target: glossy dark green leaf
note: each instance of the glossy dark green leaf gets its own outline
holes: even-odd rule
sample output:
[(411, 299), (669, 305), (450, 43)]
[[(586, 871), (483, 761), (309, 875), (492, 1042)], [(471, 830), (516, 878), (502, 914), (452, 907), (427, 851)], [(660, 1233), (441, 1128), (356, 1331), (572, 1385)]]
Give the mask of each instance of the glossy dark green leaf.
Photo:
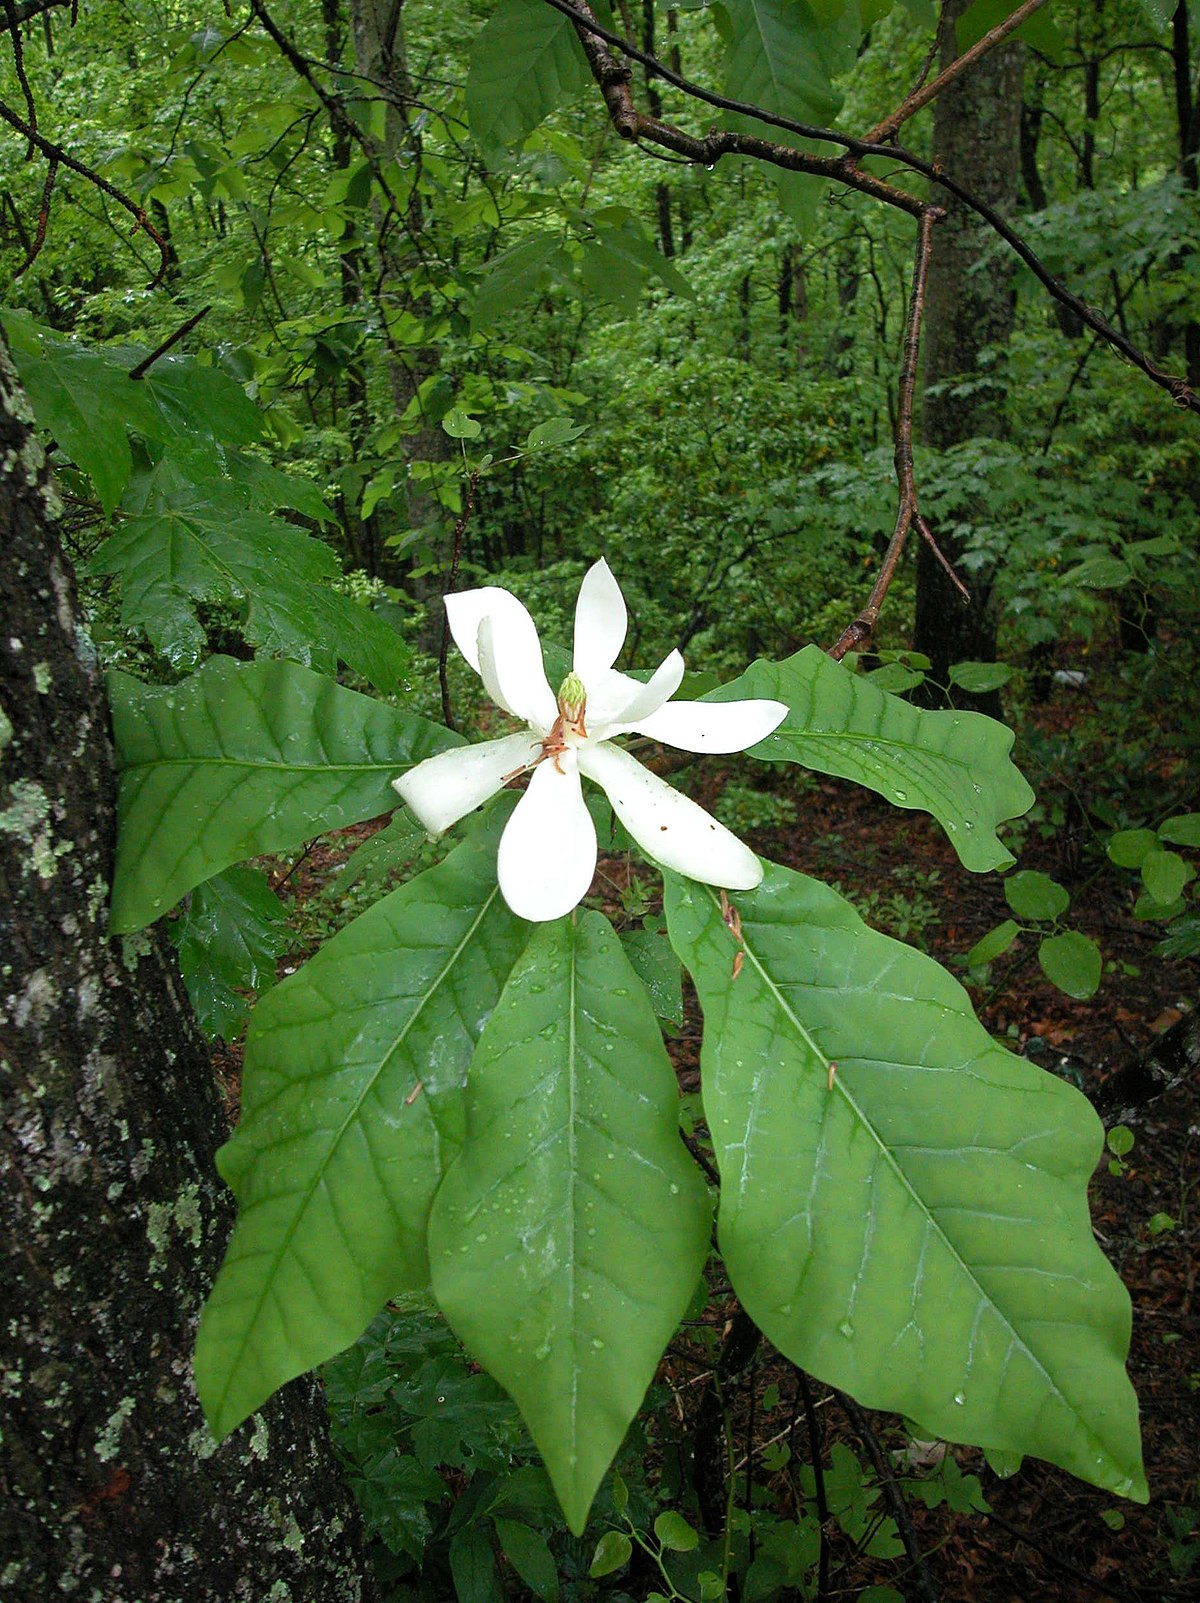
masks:
[(108, 683), (119, 768), (118, 808), (119, 832), (111, 918), (112, 930), (125, 933), (155, 921), (189, 890), (234, 863), (266, 853), (289, 850), (316, 835), (380, 814), (397, 804), (391, 780), (408, 767), (457, 740), (437, 725), (341, 687), (334, 681), (285, 660), (248, 664), (217, 656), (179, 686), (153, 689), (122, 673), (110, 674)]
[(1007, 950), (1020, 933), (1020, 926), (1013, 920), (1007, 919), (983, 936), (968, 952), (966, 960), (968, 967), (977, 967), (991, 962)]
[(483, 1526), (477, 1523), (471, 1523), (456, 1531), (450, 1542), (449, 1561), (458, 1603), (503, 1603), (504, 1593), (496, 1573), (495, 1558), (491, 1540)]
[(1093, 1238), (1086, 1189), (1104, 1138), (1100, 1122), (1077, 1090), (998, 1047), (975, 1018), (964, 990), (930, 959), (871, 930), (841, 897), (817, 882), (769, 864), (759, 890), (733, 898), (742, 922), (744, 963), (736, 981), (729, 970), (736, 946), (715, 891), (669, 876), (666, 908), (673, 942), (693, 977), (706, 1016), (702, 1068), (705, 1109), (721, 1174), (720, 1243), (731, 1280), (749, 1314), (781, 1352), (826, 1382), (847, 1389), (867, 1407), (894, 1410), (920, 1422), (925, 1433), (1044, 1457), (1083, 1479), (1134, 1498), (1146, 1497), (1134, 1396), (1123, 1368), (1131, 1325), (1128, 1296)]
[(1157, 833), (1160, 839), (1166, 842), (1187, 847), (1200, 847), (1200, 813), (1178, 814), (1162, 823)]
[(667, 1510), (655, 1517), (654, 1524), (654, 1533), (663, 1548), (679, 1552), (693, 1551), (699, 1544), (699, 1536), (697, 1532), (681, 1514), (673, 1510)]
[(597, 1544), (589, 1570), (589, 1577), (599, 1578), (614, 1572), (628, 1562), (632, 1554), (632, 1543), (630, 1537), (623, 1531), (609, 1530), (602, 1536)]
[(239, 626), (247, 642), (266, 652), (278, 652), (332, 673), (341, 660), (383, 691), (397, 689), (409, 654), (400, 636), (375, 614), (332, 587), (342, 570), (334, 551), (296, 525), (250, 504), (245, 486), (231, 479), (193, 478), (168, 463), (142, 488), (139, 509), (124, 520), (87, 565), (89, 574), (117, 576), (121, 584), (121, 619), (125, 627), (142, 630), (175, 667), (193, 667), (206, 648), (207, 636), (196, 611), (200, 602), (222, 603), (245, 615)]
[(595, 912), (538, 926), (484, 1031), (470, 1071), (466, 1143), (438, 1192), (430, 1223), (430, 1251), (437, 1301), (464, 1344), (515, 1399), (540, 1450), (571, 1528), (581, 1534), (595, 1491), (641, 1404), (659, 1358), (696, 1286), (707, 1249), (709, 1208), (705, 1186), (678, 1138), (678, 1090), (651, 1007), (608, 922)]
[(493, 1521), (502, 1551), (516, 1573), (535, 1596), (545, 1603), (557, 1603), (559, 1590), (557, 1570), (548, 1546), (541, 1534), (525, 1523), (493, 1515)]
[(260, 872), (236, 865), (195, 887), (183, 916), (171, 928), (182, 974), (197, 1020), (206, 1035), (234, 1040), (250, 1010), (246, 993), (265, 992), (275, 983), (275, 963), (289, 943), (285, 909)]
[(1013, 669), (1003, 663), (991, 662), (964, 661), (951, 666), (948, 677), (951, 683), (972, 694), (983, 694), (1000, 688), (1010, 681), (1013, 675)]
[(411, 881), (356, 919), (258, 1005), (248, 1033), (243, 1073), (241, 1122), (217, 1161), (239, 1204), (238, 1222), (201, 1322), (195, 1361), (196, 1386), (214, 1434), (226, 1435), (282, 1384), (355, 1342), (390, 1295), (427, 1285), (426, 1222), (434, 1191), (463, 1136), (463, 1088), (475, 1043), (529, 932), (499, 898), (495, 875), (497, 835), (512, 806), (505, 803), (442, 864)]
[(572, 262), (563, 247), (559, 232), (539, 231), (528, 236), (493, 259), (488, 265), (478, 285), (471, 311), (471, 332), (486, 330), (502, 314), (520, 305), (525, 299), (553, 282), (563, 282), (572, 275)]
[(839, 666), (814, 645), (780, 663), (758, 660), (736, 680), (701, 699), (719, 701), (765, 696), (788, 704), (790, 714), (773, 734), (750, 750), (753, 756), (770, 761), (790, 761), (861, 783), (901, 807), (929, 811), (945, 829), (964, 867), (979, 872), (1010, 865), (1014, 858), (996, 836), (996, 825), (1027, 811), (1035, 796), (1010, 759), (1013, 731), (975, 712), (922, 710), (874, 688), (868, 680)]
[(1148, 829), (1133, 829), (1119, 831), (1113, 835), (1108, 844), (1107, 855), (1117, 866), (1134, 869), (1139, 868), (1147, 854), (1158, 847), (1159, 836), (1155, 831)]
[(622, 932), (622, 945), (635, 971), (645, 987), (657, 1016), (678, 1029), (683, 1019), (682, 970), (660, 920), (641, 928)]
[(1177, 852), (1166, 850), (1150, 850), (1140, 863), (1140, 873), (1147, 893), (1156, 901), (1162, 903), (1173, 903), (1180, 895), (1184, 887), (1193, 876), (1193, 872), (1185, 860)]

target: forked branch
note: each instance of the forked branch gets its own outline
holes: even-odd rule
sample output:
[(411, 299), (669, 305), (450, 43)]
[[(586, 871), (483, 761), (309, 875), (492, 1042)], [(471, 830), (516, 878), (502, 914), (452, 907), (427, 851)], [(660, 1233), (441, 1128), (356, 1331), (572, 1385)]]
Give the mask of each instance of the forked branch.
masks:
[(920, 511), (915, 481), (912, 436), (918, 359), (935, 215), (928, 211), (919, 219), (912, 283), (904, 338), (898, 394), (894, 462), (900, 497), (896, 523), (881, 568), (866, 604), (828, 652), (837, 661), (870, 640), (911, 529), (915, 526), (965, 601), (970, 601), (969, 593), (942, 552)]
[(134, 200), (103, 177), (100, 173), (53, 141), (46, 138), (28, 120), (21, 117), (4, 102), (0, 102), (0, 120), (7, 123), (27, 139), (30, 145), (44, 154), (50, 162), (50, 170), (43, 193), (42, 213), (34, 249), (20, 270), (25, 270), (40, 249), (45, 233), (42, 217), (48, 217), (49, 199), (59, 164), (77, 174), (113, 200), (135, 219), (133, 235), (143, 230), (152, 240), (160, 252), (160, 267), (150, 286), (154, 288), (163, 280), (169, 264), (169, 248), (165, 239), (149, 221), (143, 208)]
[[(1184, 378), (1163, 371), (1120, 330), (1055, 278), (1025, 239), (996, 210), (946, 172), (936, 160), (928, 161), (902, 146), (808, 124), (710, 91), (599, 24), (585, 0), (542, 0), (572, 20), (619, 134), (632, 141), (659, 145), (689, 160), (710, 166), (725, 155), (747, 155), (767, 164), (830, 179), (918, 217), (927, 204), (894, 186), (868, 179), (856, 165), (864, 156), (880, 156), (925, 178), (932, 185), (946, 190), (982, 219), (1020, 258), (1050, 295), (1183, 407), (1200, 415), (1200, 399)], [(628, 91), (629, 72), (608, 50), (609, 45), (699, 101), (750, 118), (792, 134), (834, 145), (846, 153), (840, 158), (817, 157), (773, 141), (732, 133), (714, 133), (699, 141), (671, 125), (635, 111)], [(969, 64), (1008, 35), (1002, 23), (922, 91), (922, 105)]]

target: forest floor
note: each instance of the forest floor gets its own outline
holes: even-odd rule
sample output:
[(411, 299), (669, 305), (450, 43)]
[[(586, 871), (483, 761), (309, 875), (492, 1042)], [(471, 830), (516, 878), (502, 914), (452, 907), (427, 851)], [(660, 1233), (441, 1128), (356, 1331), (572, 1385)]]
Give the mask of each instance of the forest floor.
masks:
[[(852, 1599), (869, 1584), (897, 1587), (906, 1599), (970, 1600), (974, 1603), (1085, 1603), (1104, 1597), (1136, 1603), (1200, 1599), (1200, 1313), (1195, 1292), (1200, 1226), (1196, 1192), (1200, 1169), (1200, 1087), (1193, 1080), (1148, 1105), (1134, 1124), (1135, 1143), (1121, 1165), (1106, 1154), (1095, 1170), (1090, 1197), (1096, 1236), (1132, 1294), (1133, 1325), (1129, 1370), (1140, 1401), (1150, 1504), (1142, 1508), (1085, 1485), (1053, 1467), (1029, 1460), (1007, 1480), (995, 1475), (977, 1449), (952, 1448), (961, 1471), (979, 1476), (990, 1514), (906, 1505), (920, 1565), (875, 1564), (833, 1536), (829, 1598)], [(1070, 924), (1100, 941), (1106, 970), (1096, 997), (1076, 1002), (1044, 980), (1028, 935), (992, 966), (987, 988), (971, 997), (986, 1027), (1007, 1046), (1092, 1094), (1196, 1004), (1196, 964), (1169, 963), (1153, 954), (1160, 932), (1132, 917), (1133, 876), (1104, 871), (1068, 829), (1032, 824), (1020, 849), (1020, 866), (1049, 872), (1071, 891)], [(796, 819), (778, 827), (740, 831), (763, 856), (836, 884), (874, 926), (922, 948), (961, 975), (963, 953), (1009, 914), (999, 876), (966, 873), (941, 830), (924, 814), (898, 810), (857, 786), (774, 768), (762, 771), (768, 795), (792, 801)], [(324, 839), (286, 874), (299, 909), (335, 884), (339, 866), (378, 825), (362, 825)], [(696, 1088), (701, 1024), (694, 996), (688, 996), (682, 1031), (670, 1045), (683, 1091)], [(865, 1431), (819, 1386), (813, 1393), (828, 1449), (839, 1438), (862, 1454)], [(872, 1414), (868, 1428), (883, 1462), (908, 1466), (909, 1441), (897, 1417)], [(796, 1396), (791, 1367), (767, 1348), (756, 1358), (758, 1390), (777, 1375), (783, 1397)], [(221, 1048), (215, 1066), (235, 1101), (241, 1053)], [(752, 1456), (781, 1434), (778, 1411), (753, 1425)], [(615, 897), (626, 865), (601, 859), (616, 922), (626, 916)], [(713, 767), (696, 796), (711, 807), (728, 776)], [(729, 1321), (719, 1302), (711, 1314), (719, 1329)], [(1052, 816), (1052, 797), (1042, 791), (1041, 818)], [(808, 1452), (802, 1419), (796, 1453)]]

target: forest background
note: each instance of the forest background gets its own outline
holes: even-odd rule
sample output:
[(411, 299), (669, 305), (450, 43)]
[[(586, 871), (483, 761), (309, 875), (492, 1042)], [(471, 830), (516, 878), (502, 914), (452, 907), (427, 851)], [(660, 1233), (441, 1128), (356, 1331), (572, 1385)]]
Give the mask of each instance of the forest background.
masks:
[[(1144, 1135), (1130, 1110), (1195, 1054), (1195, 838), (1163, 823), (1196, 808), (1196, 535), (1200, 337), (1196, 13), (1157, 0), (1027, 6), (1028, 22), (905, 123), (904, 148), (952, 173), (1022, 231), (1028, 259), (956, 212), (933, 232), (924, 328), (915, 319), (914, 215), (825, 176), (622, 140), (574, 40), (496, 70), (496, 33), (542, 2), (12, 3), (3, 6), (5, 334), (63, 494), (58, 528), (96, 661), (154, 686), (181, 682), (213, 655), (290, 657), (474, 733), (491, 732), (479, 687), (444, 654), (442, 592), (502, 582), (561, 640), (581, 574), (605, 554), (631, 605), (631, 657), (649, 663), (676, 645), (711, 685), (816, 641), (893, 693), (1004, 714), (1040, 800), (1006, 835), (1026, 871), (981, 894), (904, 812), (775, 770), (684, 778), (724, 821), (779, 858), (832, 873), (873, 922), (958, 966), (994, 1029), (1083, 1083), (1122, 1132), (1109, 1137), (1121, 1259), (1153, 1300), (1179, 1439), (1163, 1437), (1164, 1496), (1135, 1516), (1096, 1493), (1043, 1595), (1094, 1596), (1134, 1546), (1140, 1573), (1116, 1596), (1182, 1596), (1196, 1558), (1197, 1469), (1185, 1450), (1198, 1374), (1188, 1261), (1194, 1149), (1186, 1106), (1161, 1102), (1163, 1173), (1130, 1199)], [(562, 1531), (512, 1409), (422, 1305), (396, 1307), (325, 1380), (338, 1450), (363, 1512), (382, 1596), (702, 1595), (711, 1566), (744, 1595), (920, 1595), (966, 1587), (921, 1554), (949, 1536), (933, 1521), (998, 1504), (1005, 1465), (947, 1458), (900, 1490), (870, 1422), (853, 1414), (820, 1481), (810, 1466), (815, 1401), (740, 1340), (718, 1287), (623, 1461), (640, 1539), (596, 1562), (596, 1544), (624, 1510), (611, 1500), (583, 1542)], [(596, 8), (600, 22), (672, 71), (781, 117), (868, 130), (955, 55), (986, 36), (1007, 7), (911, 4), (646, 4)], [(172, 1523), (151, 1495), (129, 1512), (130, 1477), (186, 1439), (207, 1476), (218, 1462), (174, 1421), (133, 1448), (122, 1437), (160, 1324), (182, 1352), (227, 1221), (202, 1141), (162, 1174), (114, 1149), (105, 1185), (134, 1186), (157, 1306), (122, 1290), (137, 1341), (90, 1400), (62, 1383), (61, 1438), (31, 1423), (9, 1485), (25, 1486), (39, 1431), (54, 1441), (39, 1506), (67, 1520), (73, 1569), (102, 1597), (122, 1595), (104, 1564), (134, 1565), (130, 1530)], [(436, 854), (401, 814), (393, 826), (228, 871), (194, 893), (168, 926), (196, 1016), (236, 1099), (238, 1042), (252, 995)], [(197, 1558), (179, 1596), (243, 1595), (248, 1537), (215, 1563), (237, 1489), (254, 1480), (262, 1596), (351, 1596), (361, 1562), (349, 1504), (314, 1538), (320, 1474), (286, 1490), (287, 1440), (324, 1440), (319, 1403), (299, 1384), (279, 1425), (249, 1439), (225, 1490), (167, 1494)], [(64, 815), (50, 831), (24, 775), (7, 779), (3, 828), (22, 898), (72, 849)], [(630, 57), (629, 93), (662, 124), (757, 133), (822, 157), (828, 149), (710, 107)], [(896, 444), (914, 426), (916, 478), (899, 482), (915, 538), (874, 619), (872, 587), (897, 526)], [(176, 1094), (222, 1132), (193, 1075), (206, 1054), (169, 997), (143, 1038), (184, 1030)], [(619, 922), (651, 935), (659, 917), (636, 870), (612, 863), (603, 901)], [(14, 1497), (11, 1530), (34, 1568), (8, 1576), (16, 1596), (35, 1597), (60, 1560), (31, 1535)], [(148, 996), (176, 959), (137, 935), (115, 960)], [(99, 728), (46, 742), (45, 761), (108, 764)], [(1056, 1477), (1009, 1510), (1044, 1549)], [(861, 170), (928, 203), (921, 171), (874, 154)], [(664, 1000), (684, 1089), (695, 1089), (689, 1014)], [(65, 1264), (79, 1246), (37, 1237), (46, 1220), (13, 1202), (34, 1255)], [(972, 599), (964, 604), (916, 526), (917, 508)], [(956, 1537), (955, 1562), (986, 1568), (986, 1543)], [(683, 1508), (693, 1525), (650, 1534), (661, 1508)], [(1086, 1008), (1105, 1005), (1111, 1031), (1089, 1033)], [(133, 1596), (174, 1596), (157, 1571)]]

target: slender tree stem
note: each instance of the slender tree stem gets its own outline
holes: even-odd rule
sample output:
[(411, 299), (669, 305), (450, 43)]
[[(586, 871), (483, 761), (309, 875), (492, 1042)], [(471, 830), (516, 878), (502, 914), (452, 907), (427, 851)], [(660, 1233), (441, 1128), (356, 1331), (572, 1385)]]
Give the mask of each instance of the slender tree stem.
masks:
[(828, 1533), (830, 1514), (823, 1465), (823, 1439), (807, 1374), (798, 1365), (793, 1367), (803, 1404), (809, 1441), (810, 1461), (813, 1470), (820, 1539), (816, 1603), (824, 1603), (828, 1596), (830, 1564), (830, 1551)]
[(868, 143), (884, 142), (893, 138), (903, 124), (940, 94), (943, 89), (977, 61), (1001, 43), (1046, 4), (1048, 0), (1024, 0), (1023, 4), (994, 27), (927, 84), (914, 90), (895, 111), (871, 129), (863, 138)]
[(837, 661), (870, 639), (912, 527), (916, 526), (965, 599), (969, 599), (967, 591), (942, 554), (920, 511), (915, 481), (912, 439), (914, 406), (919, 349), (935, 216), (929, 211), (919, 219), (912, 280), (899, 381), (894, 461), (900, 496), (896, 524), (878, 576), (866, 604), (828, 652)]
[[(454, 529), (450, 569), (447, 582), (446, 594), (454, 593), (457, 583), (463, 536), (472, 515), (476, 491), (481, 471), (475, 468), (469, 475), (466, 495), (462, 512), (456, 521)], [(447, 615), (443, 620), (439, 657), (439, 679), (444, 723), (453, 731), (457, 727), (454, 720), (448, 680), (449, 620)]]
[(863, 1440), (881, 1483), (885, 1497), (912, 1566), (922, 1603), (938, 1603), (938, 1594), (928, 1573), (904, 1498), (892, 1469), (867, 1416), (855, 1400), (847, 1394), (835, 1391), (838, 1401)]

